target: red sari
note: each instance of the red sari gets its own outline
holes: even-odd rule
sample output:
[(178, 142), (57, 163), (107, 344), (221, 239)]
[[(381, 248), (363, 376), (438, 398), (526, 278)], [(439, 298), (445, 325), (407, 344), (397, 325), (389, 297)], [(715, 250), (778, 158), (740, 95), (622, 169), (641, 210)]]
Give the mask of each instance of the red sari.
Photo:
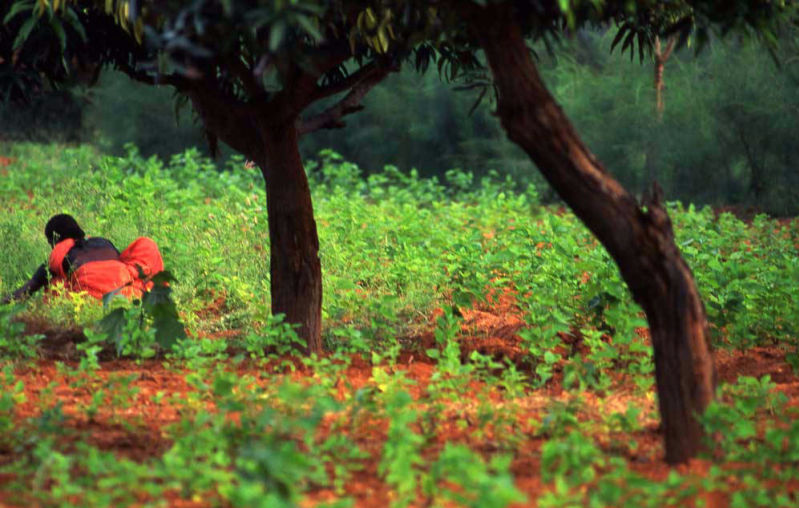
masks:
[(75, 244), (75, 240), (67, 239), (56, 244), (49, 257), (49, 267), (54, 276), (50, 284), (61, 285), (69, 291), (79, 292), (83, 291), (96, 298), (102, 299), (103, 295), (119, 289), (119, 293), (127, 297), (140, 297), (145, 290), (153, 286), (140, 277), (139, 267), (145, 278), (164, 270), (163, 261), (157, 246), (153, 240), (145, 237), (139, 237), (122, 252), (117, 260), (92, 261), (85, 263), (68, 275), (63, 269), (63, 261), (69, 251)]

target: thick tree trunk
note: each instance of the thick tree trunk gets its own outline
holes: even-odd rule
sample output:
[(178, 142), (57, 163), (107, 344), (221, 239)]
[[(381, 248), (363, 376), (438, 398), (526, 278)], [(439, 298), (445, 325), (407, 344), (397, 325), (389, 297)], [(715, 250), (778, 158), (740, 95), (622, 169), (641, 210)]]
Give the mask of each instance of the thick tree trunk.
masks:
[(307, 345), (307, 353), (318, 353), (322, 351), (321, 331), (322, 280), (317, 231), (309, 186), (298, 148), (298, 134), (293, 121), (263, 128), (264, 160), (258, 160), (266, 182), (267, 205), (271, 253), (270, 262), (272, 314), (284, 314), (287, 322), (298, 325), (297, 332)]
[(212, 79), (195, 84), (186, 90), (206, 129), (259, 165), (266, 183), (268, 221), (270, 237), (270, 265), (272, 314), (284, 314), (287, 322), (297, 326), (297, 332), (306, 345), (306, 353), (321, 352), (321, 318), (322, 284), (318, 237), (309, 187), (298, 148), (297, 111), (302, 109), (294, 104), (292, 96), (286, 96), (262, 109), (233, 104)]
[(545, 87), (508, 5), (496, 5), (486, 8), (465, 8), (466, 18), (486, 54), (498, 93), (498, 114), (509, 138), (525, 150), (556, 191), (603, 244), (616, 262), (636, 301), (643, 307), (648, 319), (654, 350), (657, 389), (665, 441), (666, 462), (683, 462), (695, 455), (701, 446), (702, 429), (695, 415), (702, 413), (714, 396), (715, 372), (709, 345), (706, 315), (691, 272), (675, 244), (670, 220), (660, 201), (659, 189), (655, 189), (644, 208), (605, 170), (580, 140), (569, 121)]

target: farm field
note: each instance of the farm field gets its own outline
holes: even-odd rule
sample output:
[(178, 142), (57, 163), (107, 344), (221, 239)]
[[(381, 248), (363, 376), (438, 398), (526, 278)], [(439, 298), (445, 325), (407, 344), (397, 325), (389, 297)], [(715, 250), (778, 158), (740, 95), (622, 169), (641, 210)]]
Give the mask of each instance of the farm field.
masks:
[(558, 207), (540, 205), (535, 188), (520, 189), (511, 181), (450, 171), (444, 183), (389, 168), (368, 176), (330, 151), (308, 166), (321, 245), (325, 355), (306, 357), (293, 352), (294, 331), (269, 314), (269, 248), (262, 176), (234, 157), (224, 173), (190, 150), (167, 163), (140, 157), (133, 146), (125, 158), (104, 157), (88, 148), (0, 143), (0, 295), (19, 287), (49, 255), (42, 231), (48, 217), (61, 212), (73, 213), (89, 234), (107, 237), (121, 248), (143, 234), (157, 241), (174, 280), (169, 289), (187, 336), (167, 336), (165, 325), (122, 298), (100, 304), (82, 295), (38, 295), (23, 304), (0, 306), (0, 506), (797, 506), (799, 498), (799, 221), (756, 216), (743, 221), (728, 213), (670, 204), (679, 247), (693, 270), (710, 319), (719, 385), (718, 399), (701, 418), (710, 439), (700, 459), (672, 468), (664, 464), (648, 328), (609, 257), (574, 216)]

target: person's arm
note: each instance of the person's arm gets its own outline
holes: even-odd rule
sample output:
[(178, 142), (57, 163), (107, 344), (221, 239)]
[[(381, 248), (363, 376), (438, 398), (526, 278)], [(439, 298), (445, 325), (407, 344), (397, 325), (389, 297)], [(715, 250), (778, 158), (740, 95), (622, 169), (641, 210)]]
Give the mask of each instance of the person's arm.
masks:
[(28, 281), (21, 287), (9, 295), (0, 300), (0, 304), (6, 304), (13, 300), (21, 300), (26, 298), (40, 289), (48, 285), (48, 271), (45, 265), (43, 263), (36, 271), (29, 281)]

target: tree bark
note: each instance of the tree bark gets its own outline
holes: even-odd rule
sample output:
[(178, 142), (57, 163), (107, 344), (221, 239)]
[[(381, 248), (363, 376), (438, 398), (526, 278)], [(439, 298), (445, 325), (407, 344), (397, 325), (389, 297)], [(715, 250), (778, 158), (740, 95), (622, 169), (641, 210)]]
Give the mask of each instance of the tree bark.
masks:
[(297, 334), (306, 344), (306, 353), (318, 353), (322, 352), (321, 330), (322, 278), (319, 254), (319, 244), (310, 191), (298, 146), (298, 134), (293, 120), (282, 124), (263, 126), (264, 160), (258, 160), (266, 183), (267, 205), (270, 242), (270, 265), (272, 314), (284, 314), (287, 322), (298, 325)]
[[(659, 35), (655, 37), (653, 54), (654, 60), (654, 67), (653, 65), (654, 77), (653, 84), (655, 92), (655, 123), (659, 128), (662, 124), (665, 107), (664, 89), (665, 89), (664, 75), (665, 65), (670, 57), (677, 41), (676, 35), (671, 35), (663, 49)], [(660, 141), (653, 135), (648, 144), (646, 152), (645, 172), (650, 185), (657, 180), (657, 170), (660, 163)]]
[[(298, 146), (299, 134), (322, 128), (333, 128), (343, 125), (341, 118), (361, 109), (360, 100), (394, 68), (369, 64), (352, 74), (343, 82), (323, 88), (316, 86), (320, 75), (344, 61), (350, 54), (345, 51), (327, 56), (315, 73), (308, 73), (297, 65), (286, 71), (286, 87), (267, 101), (254, 100), (262, 91), (248, 70), (234, 62), (234, 69), (253, 99), (250, 103), (244, 103), (226, 93), (212, 77), (198, 81), (170, 80), (172, 84), (189, 96), (207, 131), (258, 164), (265, 179), (270, 240), (270, 263), (272, 314), (285, 314), (286, 322), (296, 325), (299, 337), (304, 341), (307, 354), (322, 352), (321, 329), (322, 278), (319, 256), (319, 244), (310, 191)], [(304, 123), (299, 121), (299, 115), (313, 101), (350, 90), (339, 102)]]
[(272, 314), (285, 314), (285, 321), (297, 326), (298, 337), (304, 342), (306, 354), (322, 352), (321, 321), (322, 283), (318, 239), (309, 186), (298, 147), (297, 118), (285, 104), (274, 106), (269, 115), (259, 115), (259, 111), (233, 108), (223, 94), (215, 88), (212, 81), (185, 90), (207, 129), (241, 153), (258, 164), (265, 179), (270, 245), (270, 285)]
[(665, 441), (665, 460), (670, 463), (684, 462), (695, 455), (701, 447), (702, 429), (696, 417), (703, 412), (715, 394), (715, 370), (708, 339), (708, 327), (704, 306), (697, 291), (692, 274), (675, 244), (670, 220), (660, 201), (660, 190), (656, 185), (644, 208), (608, 173), (581, 141), (568, 119), (545, 87), (508, 4), (492, 4), (482, 9), (464, 1), (463, 13), (473, 34), (484, 51), (493, 75), (498, 98), (497, 113), (510, 139), (524, 149), (555, 190), (606, 248), (617, 264), (634, 298), (644, 308), (650, 328), (654, 351), (657, 390)]
[(654, 86), (656, 94), (656, 112), (658, 121), (661, 121), (665, 109), (664, 88), (665, 90), (664, 73), (665, 65), (671, 55), (676, 43), (676, 34), (669, 37), (665, 50), (662, 48), (659, 36), (655, 36), (654, 45)]

